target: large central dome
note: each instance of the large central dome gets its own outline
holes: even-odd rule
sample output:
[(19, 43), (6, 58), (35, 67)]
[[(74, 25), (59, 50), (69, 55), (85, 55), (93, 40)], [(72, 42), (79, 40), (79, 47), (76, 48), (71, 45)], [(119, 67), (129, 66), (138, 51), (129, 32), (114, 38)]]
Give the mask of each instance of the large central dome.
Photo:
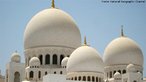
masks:
[(28, 24), (25, 31), (24, 36), (24, 45), (25, 49), (40, 47), (55, 46), (59, 46), (75, 48), (79, 47), (81, 44), (81, 37), (80, 32), (77, 26), (71, 16), (69, 15), (65, 12), (59, 9), (53, 8), (49, 8), (51, 9), (46, 9), (40, 12), (33, 17)]

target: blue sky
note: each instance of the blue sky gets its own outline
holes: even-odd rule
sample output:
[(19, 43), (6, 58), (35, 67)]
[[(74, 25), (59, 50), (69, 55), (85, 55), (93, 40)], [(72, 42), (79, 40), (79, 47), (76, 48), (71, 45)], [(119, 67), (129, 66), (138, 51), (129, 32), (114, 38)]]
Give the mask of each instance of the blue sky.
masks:
[[(142, 50), (145, 58), (144, 65), (145, 69), (144, 70), (144, 76), (146, 76), (146, 43), (146, 3), (133, 3), (129, 4), (121, 3), (114, 4), (116, 3), (102, 3), (101, 0), (56, 0), (55, 3), (57, 7), (65, 11), (71, 15), (75, 20), (81, 32), (82, 38), (83, 38), (85, 34), (87, 37), (88, 44), (97, 49), (101, 55), (102, 57), (105, 48), (109, 42), (110, 42), (114, 39), (120, 36), (120, 31), (121, 25), (124, 25), (124, 31), (125, 35), (136, 41), (138, 43)], [(51, 0), (0, 0), (0, 39), (0, 61), (1, 59), (0, 66), (1, 71), (2, 69), (2, 74), (5, 74), (5, 69), (6, 63), (10, 62), (11, 54), (16, 50), (21, 54), (22, 60), (23, 62), (24, 55), (23, 50), (24, 52), (23, 43), (23, 35), (26, 26), (30, 19), (38, 12), (44, 9), (49, 8), (50, 8)]]

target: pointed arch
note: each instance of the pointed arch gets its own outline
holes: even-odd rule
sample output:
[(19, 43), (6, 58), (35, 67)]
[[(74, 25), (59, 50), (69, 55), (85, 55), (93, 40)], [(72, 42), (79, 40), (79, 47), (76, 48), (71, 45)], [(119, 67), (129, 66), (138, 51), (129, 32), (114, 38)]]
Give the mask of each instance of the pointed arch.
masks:
[(96, 77), (96, 82), (98, 82), (98, 77)]
[(126, 72), (126, 70), (123, 70), (123, 74), (127, 73)]
[(110, 78), (112, 78), (112, 71), (110, 71)]
[(113, 73), (113, 76), (116, 72), (116, 69)]
[(86, 76), (83, 76), (83, 81), (86, 81)]
[(77, 81), (77, 77), (75, 77), (75, 81)]
[(64, 55), (60, 55), (60, 66), (61, 64), (61, 63), (64, 57)]
[(41, 55), (39, 56), (40, 62), (41, 66), (43, 62), (43, 56)]
[(94, 82), (95, 80), (94, 76), (92, 76), (92, 81)]
[(56, 74), (56, 71), (53, 73)]
[(60, 74), (63, 74), (62, 70), (61, 72), (60, 70)]
[(20, 82), (20, 73), (19, 72), (15, 72), (14, 75), (14, 82)]
[(55, 65), (56, 63), (56, 66), (58, 61), (57, 60), (57, 55), (55, 53), (53, 56), (53, 64)]
[(41, 77), (41, 71), (39, 71), (38, 76), (39, 80)]
[(89, 80), (86, 81), (90, 81), (90, 76), (89, 75), (87, 79)]
[(35, 77), (34, 76), (34, 72), (32, 71), (30, 71), (29, 76), (31, 78)]
[(135, 79), (133, 82), (137, 82)]
[(81, 81), (81, 76), (80, 77), (79, 75), (78, 80)]
[(119, 70), (118, 71), (121, 75), (121, 70)]
[(47, 75), (48, 74), (46, 70), (45, 75)]
[(45, 64), (50, 64), (50, 55), (48, 53), (45, 57)]

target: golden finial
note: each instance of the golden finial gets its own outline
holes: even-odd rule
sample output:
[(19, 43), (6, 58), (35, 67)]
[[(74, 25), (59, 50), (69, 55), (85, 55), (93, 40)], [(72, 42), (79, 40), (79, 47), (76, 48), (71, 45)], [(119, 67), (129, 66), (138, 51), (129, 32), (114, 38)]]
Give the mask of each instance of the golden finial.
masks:
[(121, 27), (121, 35), (123, 38), (124, 34), (123, 29), (123, 24)]
[(52, 0), (52, 3), (51, 7), (54, 8), (55, 8), (55, 4), (54, 0)]
[(84, 45), (82, 46), (88, 46), (86, 38), (86, 35), (84, 38)]
[(84, 38), (84, 45), (87, 45), (86, 36)]

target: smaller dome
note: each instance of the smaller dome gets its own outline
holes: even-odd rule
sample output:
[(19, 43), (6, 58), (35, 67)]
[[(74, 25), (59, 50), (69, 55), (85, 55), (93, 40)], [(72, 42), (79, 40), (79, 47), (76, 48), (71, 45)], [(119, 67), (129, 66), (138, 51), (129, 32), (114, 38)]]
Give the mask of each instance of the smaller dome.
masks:
[(136, 70), (134, 65), (133, 64), (129, 64), (126, 69), (127, 69), (128, 72), (135, 72)]
[(32, 60), (29, 61), (29, 65), (32, 66), (40, 66), (40, 59), (39, 61), (38, 57), (34, 57), (30, 59)]
[(115, 79), (117, 77), (120, 77), (122, 75), (118, 72), (117, 71), (114, 75)]
[(26, 70), (30, 69), (29, 68), (29, 66), (24, 69)]
[(107, 79), (103, 81), (108, 82), (110, 81)]
[(67, 57), (65, 57), (65, 59), (64, 57), (61, 63), (61, 64), (63, 67), (68, 65), (67, 64), (69, 58)]
[(115, 65), (124, 64), (122, 65), (127, 65), (131, 63), (134, 63), (132, 64), (143, 66), (143, 55), (142, 51), (137, 43), (133, 40), (127, 37), (120, 37), (118, 38), (117, 38), (110, 42), (106, 48), (104, 52), (103, 60), (106, 65), (106, 66)]
[(20, 62), (21, 59), (19, 53), (15, 52), (14, 52), (11, 57), (11, 62), (21, 63)]
[(68, 60), (67, 65), (67, 70), (68, 74), (70, 72), (97, 72), (102, 73), (104, 72), (103, 68), (104, 70), (104, 65), (103, 61), (99, 55), (99, 54), (96, 49), (93, 48), (85, 45), (86, 46), (82, 46), (76, 49), (71, 55)]
[(142, 73), (141, 72), (137, 72), (140, 78), (142, 75)]

